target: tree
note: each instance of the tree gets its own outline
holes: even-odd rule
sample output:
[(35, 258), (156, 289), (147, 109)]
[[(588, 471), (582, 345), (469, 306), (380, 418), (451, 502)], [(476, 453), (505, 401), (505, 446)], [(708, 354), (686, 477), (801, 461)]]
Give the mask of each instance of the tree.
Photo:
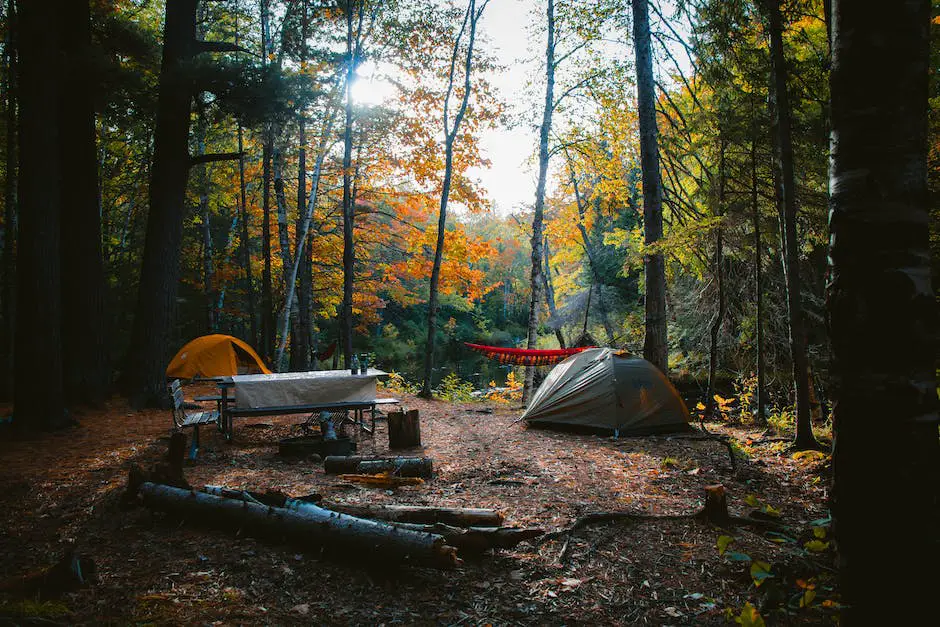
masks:
[(60, 239), (59, 135), (58, 112), (58, 81), (50, 79), (60, 75), (58, 29), (50, 28), (46, 5), (38, 2), (21, 2), (18, 8), (19, 46), (18, 101), (19, 109), (19, 163), (18, 184), (19, 206), (19, 237), (17, 255), (17, 302), (14, 398), (15, 421), (24, 428), (55, 429), (67, 425), (62, 374)]
[(820, 447), (812, 432), (812, 418), (810, 410), (810, 376), (802, 300), (802, 285), (799, 266), (799, 249), (796, 219), (796, 209), (793, 148), (791, 134), (791, 111), (787, 83), (787, 72), (783, 46), (782, 27), (779, 0), (765, 0), (765, 8), (767, 13), (772, 65), (772, 73), (770, 105), (775, 127), (775, 157), (778, 212), (780, 217), (781, 251), (784, 270), (790, 345), (794, 384), (796, 391), (796, 430), (793, 444), (794, 448), (801, 450)]
[[(637, 75), (637, 92), (643, 190), (644, 239), (646, 246), (654, 246), (662, 237), (662, 184), (660, 176), (658, 133), (656, 122), (655, 94), (648, 9), (648, 0), (632, 0), (633, 29)], [(644, 357), (664, 373), (668, 373), (668, 356), (666, 302), (665, 257), (661, 251), (651, 250), (644, 256), (646, 301)]]
[(17, 77), (16, 0), (8, 0), (6, 13), (7, 35), (4, 54), (6, 99), (4, 103), (6, 120), (3, 233), (3, 242), (0, 254), (0, 271), (2, 278), (0, 282), (0, 397), (7, 399), (11, 397), (14, 368), (14, 357), (13, 353), (15, 329), (14, 317), (14, 302), (16, 289), (15, 244), (17, 233), (17, 182), (16, 178), (17, 166), (16, 146), (17, 142)]
[(67, 315), (62, 316), (63, 369), (65, 392), (69, 402), (98, 404), (104, 400), (110, 386), (111, 374), (105, 315), (105, 288), (102, 261), (94, 98), (96, 84), (92, 74), (91, 21), (88, 0), (72, 0), (59, 3), (56, 14), (59, 31), (61, 57), (64, 61), (64, 81), (60, 87), (58, 115), (61, 188), (68, 191), (62, 198), (61, 227), (66, 236), (61, 239), (62, 306)]
[(162, 406), (168, 402), (165, 387), (165, 371), (176, 312), (176, 300), (180, 275), (180, 257), (186, 186), (190, 167), (198, 163), (239, 158), (238, 153), (208, 154), (191, 157), (188, 150), (191, 104), (195, 91), (194, 81), (189, 69), (198, 53), (234, 51), (237, 47), (221, 42), (203, 42), (196, 39), (196, 0), (179, 0), (167, 4), (154, 138), (154, 151), (149, 190), (150, 203), (136, 312), (131, 340), (126, 361), (124, 388), (135, 406)]
[[(471, 96), (471, 75), (473, 64), (474, 47), (478, 22), (489, 0), (482, 0), (478, 9), (475, 0), (469, 0), (460, 29), (454, 41), (443, 111), (443, 127), (445, 138), (445, 167), (441, 194), (436, 245), (429, 285), (428, 314), (428, 332), (425, 356), (422, 396), (431, 397), (431, 376), (434, 363), (435, 340), (437, 330), (438, 286), (444, 249), (447, 215), (447, 208), (451, 187), (453, 172), (454, 146)], [(452, 122), (449, 118), (449, 102), (454, 90), (457, 77), (457, 64), (464, 32), (468, 33), (463, 71), (464, 75), (464, 84), (457, 111)]]
[[(832, 513), (847, 625), (886, 622), (915, 624), (934, 612), (933, 599), (940, 581), (936, 567), (940, 548), (935, 534), (940, 527), (940, 453), (936, 388), (937, 306), (930, 283), (926, 157), (930, 1), (922, 0), (899, 1), (887, 11), (881, 5), (833, 1), (831, 100), (832, 130), (830, 181), (830, 272), (828, 286), (828, 317), (836, 378), (834, 425)], [(877, 541), (885, 529), (900, 528), (890, 542)]]
[[(531, 249), (530, 297), (526, 348), (536, 349), (538, 332), (538, 316), (541, 299), (540, 293), (543, 286), (542, 270), (543, 222), (546, 182), (550, 156), (549, 149), (549, 136), (551, 132), (553, 112), (556, 104), (554, 94), (556, 62), (555, 57), (555, 11), (554, 0), (547, 0), (546, 12), (547, 20), (546, 67), (546, 85), (543, 114), (539, 135), (539, 170), (532, 224)], [(522, 403), (527, 402), (533, 390), (535, 366), (526, 366)]]

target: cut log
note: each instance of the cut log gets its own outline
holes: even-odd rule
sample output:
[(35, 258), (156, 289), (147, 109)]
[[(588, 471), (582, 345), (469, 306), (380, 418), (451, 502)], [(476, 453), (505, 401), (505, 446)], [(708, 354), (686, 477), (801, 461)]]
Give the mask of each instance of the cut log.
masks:
[(427, 524), (434, 524), (439, 523), (459, 527), (499, 527), (503, 521), (503, 515), (491, 509), (431, 507), (399, 505), (360, 505), (331, 503), (322, 505), (331, 510), (363, 518), (400, 522)]
[(514, 547), (523, 541), (538, 537), (544, 534), (544, 530), (531, 528), (530, 529), (511, 527), (470, 527), (466, 528), (447, 525), (440, 523), (429, 525), (413, 523), (395, 523), (396, 526), (406, 529), (442, 535), (448, 545), (456, 547), (461, 554), (479, 554), (491, 549), (508, 549)]
[(363, 519), (328, 510), (306, 503), (302, 511), (294, 509), (274, 507), (255, 502), (145, 482), (140, 486), (139, 493), (146, 507), (214, 525), (243, 529), (262, 536), (284, 538), (303, 547), (316, 547), (348, 557), (353, 557), (374, 563), (378, 560), (391, 563), (407, 562), (443, 568), (452, 568), (460, 563), (455, 548), (447, 545), (442, 536), (403, 529), (381, 522)]
[(389, 446), (390, 449), (397, 449), (421, 446), (420, 425), (419, 414), (418, 410), (411, 410), (406, 412), (398, 411), (388, 413), (387, 420), (388, 424)]
[(704, 486), (705, 494), (705, 503), (703, 509), (696, 515), (716, 525), (725, 525), (729, 523), (730, 517), (728, 512), (727, 499), (724, 486), (720, 484)]
[(431, 478), (433, 470), (432, 459), (425, 457), (410, 457), (376, 458), (353, 456), (346, 457), (340, 456), (328, 456), (324, 462), (324, 469), (327, 474), (377, 474), (387, 472), (399, 477), (414, 477)]
[(95, 581), (96, 577), (96, 566), (94, 560), (86, 556), (76, 555), (73, 549), (69, 549), (57, 563), (34, 572), (0, 582), (0, 593), (7, 594), (18, 598), (45, 599), (51, 599), (60, 597), (64, 594), (75, 590)]

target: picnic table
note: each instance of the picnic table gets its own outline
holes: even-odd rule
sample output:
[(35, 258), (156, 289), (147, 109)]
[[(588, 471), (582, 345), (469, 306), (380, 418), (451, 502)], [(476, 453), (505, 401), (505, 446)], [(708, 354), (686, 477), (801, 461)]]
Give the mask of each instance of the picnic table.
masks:
[[(353, 412), (357, 434), (360, 428), (374, 433), (376, 406), (387, 404), (398, 404), (398, 398), (377, 398), (376, 379), (388, 373), (370, 367), (366, 373), (352, 375), (349, 370), (329, 370), (305, 372), (241, 375), (220, 378), (216, 381), (221, 393), (216, 396), (202, 397), (198, 400), (215, 400), (218, 404), (220, 415), (220, 428), (228, 440), (233, 436), (234, 418), (277, 415), (308, 414), (325, 411), (334, 412)], [(371, 415), (370, 427), (365, 426), (364, 415), (367, 410)]]

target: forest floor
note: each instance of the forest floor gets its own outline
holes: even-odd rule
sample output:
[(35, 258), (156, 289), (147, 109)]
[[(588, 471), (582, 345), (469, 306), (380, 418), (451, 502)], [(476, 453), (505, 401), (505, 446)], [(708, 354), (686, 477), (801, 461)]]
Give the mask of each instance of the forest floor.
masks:
[[(212, 484), (259, 491), (275, 489), (297, 496), (317, 492), (328, 502), (413, 504), (494, 508), (505, 514), (507, 524), (558, 531), (586, 513), (617, 510), (656, 515), (695, 513), (702, 505), (704, 485), (724, 484), (732, 514), (745, 515), (756, 508), (775, 516), (786, 528), (779, 536), (741, 525), (723, 530), (693, 519), (616, 522), (589, 526), (574, 533), (565, 551), (565, 538), (527, 542), (446, 571), (352, 563), (229, 532), (216, 531), (120, 504), (130, 464), (151, 465), (166, 453), (171, 418), (168, 411), (132, 411), (120, 399), (78, 417), (81, 425), (66, 431), (0, 442), (0, 582), (56, 562), (70, 543), (97, 562), (98, 582), (50, 604), (25, 604), (0, 595), (0, 618), (21, 612), (64, 623), (473, 624), (525, 625), (560, 624), (728, 624), (755, 605), (768, 624), (830, 624), (836, 609), (831, 556), (820, 521), (827, 514), (828, 458), (788, 454), (785, 442), (763, 442), (760, 429), (720, 424), (706, 425), (712, 431), (727, 434), (736, 442), (737, 469), (732, 471), (727, 448), (715, 441), (690, 441), (657, 437), (617, 439), (525, 428), (518, 420), (520, 409), (494, 402), (452, 403), (405, 397), (407, 408), (420, 410), (423, 450), (405, 451), (434, 458), (435, 476), (423, 485), (388, 491), (359, 486), (324, 474), (321, 463), (283, 461), (276, 446), (300, 416), (237, 421), (234, 442), (226, 443), (214, 429), (203, 429), (202, 451), (183, 468), (191, 485)], [(380, 420), (373, 450), (387, 454), (385, 422)], [(186, 386), (186, 398), (213, 392), (206, 386)], [(722, 535), (735, 538), (723, 555), (718, 553)], [(374, 444), (365, 436), (359, 454), (372, 454)]]

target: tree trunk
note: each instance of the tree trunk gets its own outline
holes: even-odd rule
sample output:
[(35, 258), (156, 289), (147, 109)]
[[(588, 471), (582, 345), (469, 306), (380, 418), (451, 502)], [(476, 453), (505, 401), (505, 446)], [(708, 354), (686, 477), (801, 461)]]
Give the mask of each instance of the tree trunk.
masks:
[(544, 531), (540, 529), (527, 529), (511, 527), (456, 527), (439, 523), (430, 525), (414, 523), (395, 523), (396, 527), (413, 531), (438, 534), (442, 536), (448, 546), (452, 546), (458, 549), (459, 554), (466, 555), (470, 554), (477, 555), (493, 549), (508, 549), (513, 548), (521, 542), (544, 535)]
[[(305, 228), (304, 209), (307, 205), (306, 152), (306, 113), (301, 109), (298, 122), (299, 129), (298, 171), (297, 190), (297, 218), (295, 228), (295, 247), (297, 251), (294, 262), (298, 264), (298, 292), (296, 300), (297, 312), (291, 331), (290, 370), (295, 371), (310, 371), (312, 271), (311, 251), (312, 247), (312, 232)], [(301, 46), (300, 59), (301, 67), (305, 66), (307, 58), (308, 21), (307, 2), (302, 3)]]
[[(251, 267), (251, 258), (248, 214), (246, 196), (244, 145), (243, 144), (243, 128), (240, 121), (237, 128), (238, 151), (239, 155), (238, 163), (239, 179), (239, 198), (241, 217), (241, 247), (247, 305), (247, 313), (249, 320), (248, 327), (250, 334), (250, 345), (257, 347), (259, 341), (252, 272)], [(240, 46), (240, 34), (238, 18), (238, 14), (236, 10), (234, 28), (234, 36), (236, 47)], [(240, 54), (236, 52), (236, 59)]]
[[(644, 240), (647, 247), (661, 240), (663, 234), (662, 191), (655, 103), (656, 102), (648, 11), (648, 0), (632, 0), (633, 29), (637, 74), (638, 109), (644, 213)], [(644, 358), (668, 375), (668, 357), (666, 299), (665, 258), (661, 252), (653, 252), (644, 257), (645, 275), (645, 336), (643, 352)]]
[[(203, 280), (203, 294), (206, 317), (206, 333), (215, 333), (217, 329), (216, 300), (213, 288), (213, 242), (212, 238), (208, 191), (209, 181), (209, 164), (202, 164), (197, 168), (196, 183), (199, 199), (198, 214), (201, 220)], [(206, 154), (206, 132), (205, 107), (200, 94), (197, 98), (197, 112), (195, 133), (196, 154)]]
[(154, 140), (154, 154), (150, 185), (150, 206), (136, 312), (132, 337), (126, 360), (127, 374), (125, 388), (134, 406), (166, 406), (165, 370), (171, 348), (180, 270), (179, 266), (186, 187), (189, 167), (188, 140), (193, 87), (185, 69), (193, 57), (197, 0), (179, 0), (167, 4)]
[(46, 3), (24, 2), (19, 5), (19, 83), (19, 232), (17, 256), (17, 305), (14, 398), (14, 421), (22, 427), (29, 429), (55, 429), (67, 425), (64, 401), (61, 334), (60, 213), (59, 163), (58, 156), (60, 142), (57, 105), (59, 79), (61, 73), (57, 29), (50, 26)]
[(406, 412), (402, 411), (393, 412), (389, 412), (387, 416), (388, 427), (389, 447), (391, 449), (407, 448), (421, 446), (420, 421), (418, 410), (411, 410)]
[(239, 174), (239, 199), (241, 215), (241, 243), (242, 259), (248, 308), (247, 313), (249, 320), (250, 342), (253, 347), (258, 345), (258, 333), (252, 272), (251, 267), (251, 256), (249, 230), (249, 219), (247, 207), (244, 159), (243, 136), (243, 130), (240, 123), (238, 129), (238, 147), (240, 155), (238, 164)]
[(756, 419), (758, 424), (763, 425), (767, 423), (765, 410), (767, 403), (766, 396), (764, 346), (763, 333), (764, 329), (763, 320), (762, 246), (758, 189), (756, 137), (757, 133), (756, 112), (755, 114), (754, 129), (751, 140), (750, 156), (751, 164), (751, 202), (752, 218), (755, 252), (755, 306), (757, 386), (756, 395), (757, 408)]
[[(434, 363), (437, 325), (438, 291), (444, 248), (448, 202), (452, 184), (454, 147), (468, 103), (471, 91), (471, 73), (477, 23), (482, 13), (483, 7), (477, 12), (475, 0), (469, 0), (462, 26), (454, 42), (447, 88), (443, 109), (443, 128), (445, 136), (445, 168), (441, 194), (436, 245), (429, 285), (428, 316), (428, 333), (425, 353), (424, 374), (421, 395), (427, 398), (432, 397), (431, 378)], [(462, 97), (452, 127), (449, 118), (449, 103), (454, 87), (459, 47), (469, 24), (468, 43), (464, 66), (464, 81)]]
[[(539, 310), (541, 302), (542, 274), (542, 258), (544, 201), (550, 155), (548, 144), (554, 107), (555, 37), (555, 21), (554, 0), (547, 0), (546, 86), (543, 113), (539, 137), (539, 171), (532, 225), (531, 248), (530, 301), (527, 329), (527, 350), (537, 348)], [(535, 366), (526, 366), (522, 398), (523, 405), (527, 403), (533, 391), (535, 371)]]
[[(271, 252), (270, 198), (271, 194), (271, 168), (274, 134), (271, 122), (265, 122), (263, 131), (262, 162), (262, 258), (261, 333), (260, 349), (262, 357), (270, 363), (273, 356), (275, 337), (275, 319), (274, 315)], [(269, 17), (268, 0), (261, 0), (262, 64), (266, 65), (272, 52), (269, 29)]]
[[(718, 300), (718, 307), (710, 327), (710, 342), (708, 384), (707, 388), (705, 416), (709, 418), (715, 418), (715, 383), (719, 350), (719, 336), (726, 309), (726, 303), (723, 272), (723, 232), (722, 225), (720, 222), (716, 230), (716, 241), (714, 274)], [(720, 139), (719, 171), (717, 209), (716, 213), (719, 219), (724, 215), (725, 169), (725, 145), (723, 139)]]
[(70, 0), (57, 3), (56, 20), (59, 31), (61, 57), (65, 64), (64, 80), (59, 94), (60, 170), (62, 190), (67, 190), (66, 203), (61, 213), (62, 229), (68, 236), (61, 239), (62, 307), (67, 314), (62, 317), (63, 366), (64, 388), (67, 400), (72, 403), (99, 405), (106, 397), (110, 386), (111, 373), (105, 315), (105, 281), (102, 261), (94, 97), (95, 86), (91, 64), (91, 20), (88, 0)]
[[(352, 131), (354, 120), (352, 93), (352, 88), (358, 63), (359, 35), (361, 31), (363, 9), (361, 0), (346, 3), (346, 59), (345, 102), (343, 165), (343, 294), (341, 318), (341, 334), (345, 368), (350, 368), (353, 349), (352, 343), (353, 315), (353, 295), (355, 270), (354, 229), (354, 196), (352, 188), (352, 150), (353, 146)], [(354, 29), (354, 12), (358, 13), (359, 29)]]
[(408, 561), (445, 568), (455, 567), (459, 562), (452, 547), (447, 546), (441, 536), (401, 529), (385, 523), (357, 518), (328, 510), (303, 502), (303, 508), (282, 508), (269, 506), (249, 500), (235, 499), (146, 482), (138, 488), (144, 504), (148, 508), (218, 525), (249, 530), (263, 536), (286, 537), (296, 543), (323, 548), (340, 556), (389, 563)]
[[(543, 285), (549, 310), (550, 316), (554, 317), (557, 311), (553, 286), (551, 279), (550, 254), (550, 250), (547, 237), (543, 240)], [(560, 349), (566, 348), (566, 343), (563, 332), (562, 326), (560, 323), (554, 330)]]
[(782, 20), (779, 7), (779, 0), (765, 0), (768, 17), (773, 77), (771, 83), (771, 111), (776, 128), (775, 155), (775, 166), (777, 170), (777, 194), (789, 329), (789, 339), (794, 382), (796, 391), (796, 430), (793, 447), (800, 450), (820, 447), (813, 436), (809, 398), (809, 369), (806, 336), (804, 328), (799, 261), (799, 249), (797, 229), (793, 151), (791, 135), (791, 113), (788, 95), (787, 78), (782, 35)]
[(499, 527), (503, 522), (503, 516), (492, 509), (433, 507), (402, 505), (360, 505), (335, 503), (322, 505), (328, 509), (358, 517), (397, 522), (428, 524), (443, 524), (460, 527)]
[(6, 154), (4, 189), (3, 244), (0, 256), (0, 271), (2, 275), (0, 286), (0, 399), (7, 400), (12, 397), (14, 372), (15, 296), (16, 288), (15, 243), (17, 239), (17, 98), (17, 31), (16, 4), (14, 0), (7, 0), (7, 37), (5, 45), (6, 79)]
[[(936, 388), (937, 306), (930, 284), (927, 175), (927, 115), (931, 2), (927, 0), (907, 0), (890, 6), (835, 0), (833, 6), (832, 124), (830, 178), (830, 261), (827, 305), (835, 381), (832, 514), (839, 561), (845, 624), (915, 624), (936, 613), (934, 600), (940, 581), (936, 565), (940, 559), (937, 532), (940, 527), (940, 453)], [(901, 529), (889, 542), (872, 541), (883, 536), (885, 529)]]

